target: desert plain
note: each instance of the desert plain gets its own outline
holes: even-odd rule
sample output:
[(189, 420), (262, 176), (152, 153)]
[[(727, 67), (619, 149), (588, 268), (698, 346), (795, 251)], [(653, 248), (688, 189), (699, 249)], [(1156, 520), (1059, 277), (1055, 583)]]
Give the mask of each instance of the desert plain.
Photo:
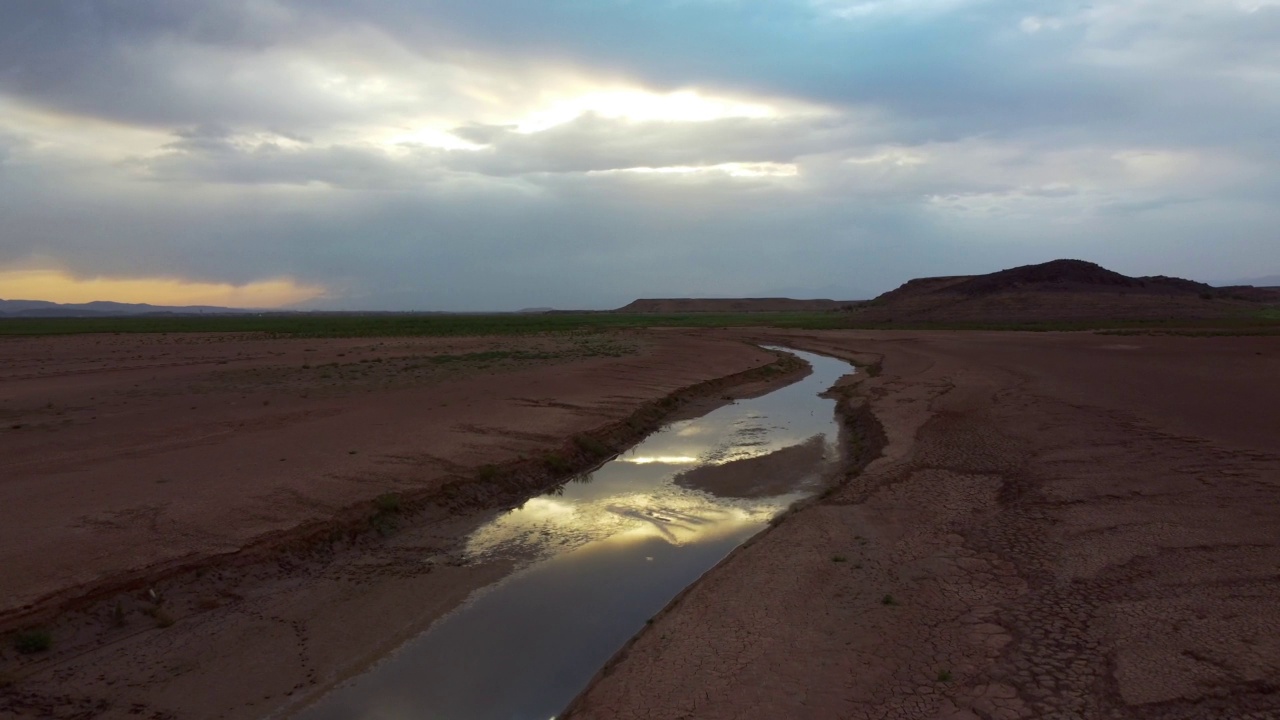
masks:
[(685, 591), (609, 662), (566, 712), (574, 718), (1274, 718), (1280, 709), (1280, 337), (1105, 333), (665, 328), (485, 337), (283, 338), (247, 333), (94, 334), (0, 338), (0, 625), (12, 640), (0, 650), (0, 716), (19, 718), (250, 718), (287, 716), (396, 647), (512, 567), (464, 562), (458, 542), (486, 518), (560, 482), (668, 421), (789, 382), (805, 369), (760, 345), (784, 346), (851, 360), (860, 370), (838, 383), (844, 469), (825, 492), (784, 515)]

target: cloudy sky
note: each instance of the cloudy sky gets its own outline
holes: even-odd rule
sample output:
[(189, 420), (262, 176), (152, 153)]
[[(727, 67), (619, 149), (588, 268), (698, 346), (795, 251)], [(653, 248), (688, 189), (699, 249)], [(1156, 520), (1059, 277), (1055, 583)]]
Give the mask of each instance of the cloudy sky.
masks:
[(613, 307), (639, 296), (871, 295), (915, 276), (980, 272), (1061, 257), (1085, 258), (1129, 274), (1171, 274), (1218, 282), (1280, 273), (1280, 0), (213, 0), (4, 0), (0, 7), (0, 297), (369, 309), (512, 309), (529, 306)]

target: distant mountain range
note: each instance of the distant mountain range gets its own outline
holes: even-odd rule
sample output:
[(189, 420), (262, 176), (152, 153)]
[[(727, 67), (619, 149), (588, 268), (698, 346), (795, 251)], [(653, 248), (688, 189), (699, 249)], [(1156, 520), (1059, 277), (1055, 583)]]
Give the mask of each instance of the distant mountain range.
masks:
[(157, 315), (184, 315), (239, 314), (255, 312), (251, 310), (211, 306), (160, 306), (142, 303), (123, 303), (104, 301), (74, 304), (65, 304), (36, 300), (0, 300), (0, 318), (7, 317), (95, 317)]

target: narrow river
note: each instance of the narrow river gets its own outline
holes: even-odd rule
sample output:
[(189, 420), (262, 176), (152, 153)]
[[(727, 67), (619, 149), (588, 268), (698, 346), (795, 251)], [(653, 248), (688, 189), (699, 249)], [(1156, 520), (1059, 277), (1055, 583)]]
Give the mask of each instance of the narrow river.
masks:
[(838, 428), (833, 401), (818, 396), (853, 368), (845, 362), (797, 351), (815, 370), (806, 379), (757, 398), (739, 401), (697, 419), (675, 422), (595, 471), (500, 516), (473, 533), (466, 551), (473, 562), (506, 555), (529, 559), (520, 571), (482, 591), (359, 677), (329, 693), (297, 716), (302, 720), (547, 720), (564, 708), (601, 666), (680, 592), (795, 501), (815, 491), (837, 457)]

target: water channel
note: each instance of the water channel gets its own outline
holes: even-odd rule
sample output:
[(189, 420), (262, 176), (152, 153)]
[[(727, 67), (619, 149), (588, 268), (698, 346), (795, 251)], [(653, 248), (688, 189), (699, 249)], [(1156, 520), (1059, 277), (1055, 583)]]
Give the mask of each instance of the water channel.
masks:
[(466, 553), (473, 562), (506, 555), (530, 559), (519, 572), (473, 595), (466, 603), (357, 678), (326, 695), (296, 716), (301, 720), (547, 720), (562, 710), (611, 656), (670, 600), (791, 504), (816, 490), (837, 456), (834, 401), (818, 396), (852, 369), (849, 363), (798, 351), (814, 370), (803, 380), (754, 399), (741, 400), (696, 419), (674, 422), (598, 469), (494, 519), (469, 537)]

